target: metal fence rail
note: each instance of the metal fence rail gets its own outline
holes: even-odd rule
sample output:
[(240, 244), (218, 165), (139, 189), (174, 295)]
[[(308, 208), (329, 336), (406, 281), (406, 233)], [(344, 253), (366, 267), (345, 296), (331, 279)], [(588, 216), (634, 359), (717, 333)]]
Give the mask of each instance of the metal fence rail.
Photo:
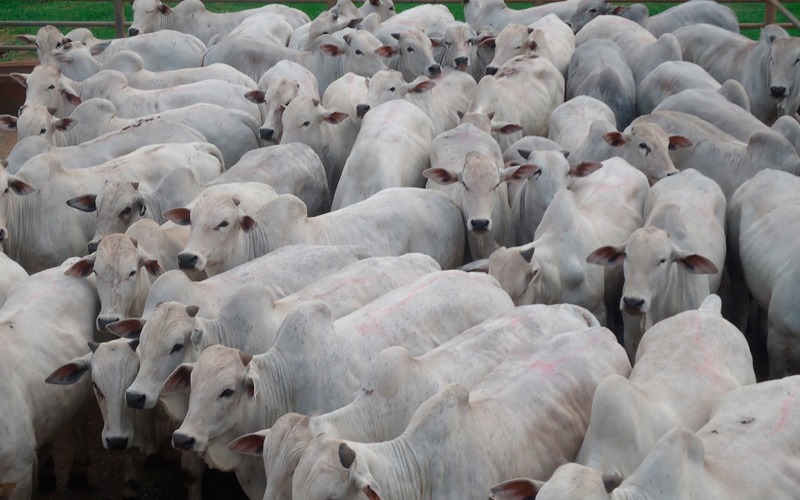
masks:
[[(123, 4), (123, 0), (76, 0), (87, 2), (112, 2), (114, 6), (114, 20), (105, 22), (95, 21), (0, 21), (0, 28), (7, 27), (27, 27), (38, 28), (49, 24), (61, 28), (74, 28), (78, 27), (95, 28), (99, 27), (108, 28), (114, 28), (117, 37), (122, 38), (126, 36), (125, 28), (131, 24), (125, 21)], [(800, 3), (800, 0), (767, 0), (717, 0), (721, 3), (745, 3), (758, 4), (763, 3), (765, 7), (764, 20), (760, 23), (740, 23), (740, 29), (757, 29), (767, 25), (775, 23), (777, 11), (783, 14), (790, 22), (779, 23), (780, 27), (800, 29), (800, 21), (782, 3)], [(35, 51), (37, 47), (33, 45), (11, 44), (0, 44), (0, 51)], [(323, 3), (331, 5), (335, 2), (330, 0), (281, 0), (280, 3)], [(541, 5), (558, 0), (506, 0), (507, 3), (526, 3), (534, 5)], [(430, 3), (434, 4), (455, 3), (451, 0), (401, 0), (407, 3)], [(242, 0), (203, 0), (207, 3), (244, 3)], [(272, 0), (244, 0), (248, 3), (279, 3)], [(674, 0), (647, 0), (647, 3), (679, 3)], [(632, 1), (623, 1), (614, 3), (626, 4), (635, 3)]]

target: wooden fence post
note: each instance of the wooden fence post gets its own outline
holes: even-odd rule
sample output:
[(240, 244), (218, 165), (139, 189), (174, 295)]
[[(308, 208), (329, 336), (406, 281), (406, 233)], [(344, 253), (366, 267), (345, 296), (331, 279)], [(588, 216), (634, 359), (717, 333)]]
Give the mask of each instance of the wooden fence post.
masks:
[(776, 7), (772, 0), (765, 0), (764, 26), (775, 23), (776, 15)]
[(125, 26), (124, 9), (123, 0), (113, 0), (114, 12), (114, 22), (116, 34), (117, 38), (124, 38), (126, 35)]

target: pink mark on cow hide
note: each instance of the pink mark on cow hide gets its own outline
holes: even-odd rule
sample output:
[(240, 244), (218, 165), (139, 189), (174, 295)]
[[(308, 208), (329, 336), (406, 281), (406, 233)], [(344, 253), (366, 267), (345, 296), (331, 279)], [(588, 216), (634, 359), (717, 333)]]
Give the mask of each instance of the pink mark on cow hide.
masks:
[[(586, 336), (585, 342), (583, 342), (579, 348), (572, 351), (554, 361), (549, 362), (538, 358), (526, 366), (530, 370), (536, 370), (540, 371), (544, 374), (559, 373), (564, 373), (557, 369), (563, 364), (586, 351), (588, 349), (602, 341), (601, 335), (594, 333)], [(536, 356), (539, 354), (533, 354)]]
[(788, 394), (783, 403), (778, 419), (770, 431), (769, 437), (772, 437), (776, 434), (782, 431), (786, 424), (788, 417), (791, 412), (796, 396), (792, 394)]

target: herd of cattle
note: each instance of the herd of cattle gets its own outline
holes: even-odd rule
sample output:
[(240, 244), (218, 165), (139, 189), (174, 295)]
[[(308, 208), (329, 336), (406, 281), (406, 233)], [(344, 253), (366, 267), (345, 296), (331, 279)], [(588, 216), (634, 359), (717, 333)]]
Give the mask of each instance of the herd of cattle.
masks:
[[(0, 401), (0, 499), (25, 499), (55, 482), (50, 444), (67, 422), (82, 436), (92, 392), (103, 416), (102, 446), (127, 452), (123, 498), (139, 496), (135, 451), (152, 456), (165, 441), (180, 450), (190, 499), (199, 500), (204, 467), (233, 471), (249, 498), (310, 500), (353, 499), (797, 499), (800, 493), (800, 278), (800, 152), (800, 41), (773, 24), (755, 42), (741, 36), (733, 11), (710, 0), (692, 0), (649, 18), (646, 6), (615, 7), (602, 0), (567, 0), (522, 10), (509, 9), (502, 0), (464, 0), (465, 23), (442, 6), (420, 5), (396, 14), (391, 0), (341, 1), (315, 18), (280, 4), (237, 13), (210, 14), (199, 0), (184, 0), (172, 9), (158, 0), (134, 0), (130, 38), (102, 41), (83, 28), (64, 35), (50, 25), (25, 38), (36, 44), (41, 65), (13, 77), (28, 90), (20, 116), (0, 115), (0, 128), (18, 132), (19, 140), (0, 170)], [(77, 440), (69, 485), (85, 483), (89, 460), (85, 441)], [(756, 383), (750, 344), (767, 348), (770, 381)]]

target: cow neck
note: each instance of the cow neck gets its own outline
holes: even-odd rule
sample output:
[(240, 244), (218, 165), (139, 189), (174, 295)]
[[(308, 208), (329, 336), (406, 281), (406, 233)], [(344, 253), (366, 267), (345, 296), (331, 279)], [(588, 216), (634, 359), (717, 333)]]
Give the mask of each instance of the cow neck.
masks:
[(260, 211), (252, 217), (257, 221), (257, 226), (249, 233), (239, 232), (242, 244), (237, 247), (242, 248), (242, 262), (247, 262), (269, 253), (278, 248), (275, 242), (271, 241), (269, 231), (270, 221), (266, 219), (270, 216), (267, 212), (262, 217), (262, 211)]
[(2, 242), (5, 253), (11, 258), (22, 265), (29, 273), (38, 272), (29, 268), (30, 263), (26, 258), (26, 252), (36, 251), (31, 237), (35, 232), (45, 241), (52, 241), (52, 235), (42, 235), (41, 231), (47, 231), (53, 224), (38, 224), (41, 219), (36, 212), (36, 197), (43, 196), (39, 190), (26, 196), (20, 196), (10, 191), (1, 203), (0, 212), (5, 214), (5, 221), (8, 232), (7, 239)]
[[(75, 110), (78, 106), (70, 103), (63, 95), (59, 97), (60, 101), (60, 112), (57, 116), (61, 118), (69, 117)], [(70, 79), (62, 75), (62, 76), (73, 90), (83, 99), (82, 94), (82, 82), (78, 82)]]
[(356, 443), (348, 443), (356, 452), (357, 460), (365, 460), (370, 473), (375, 479), (376, 488), (383, 498), (401, 498), (405, 500), (412, 500), (430, 498), (430, 491), (424, 491), (425, 485), (429, 484), (425, 472), (412, 447), (404, 435), (390, 441), (366, 444)]
[(254, 356), (249, 369), (256, 370), (259, 375), (257, 382), (256, 404), (263, 417), (256, 428), (245, 430), (238, 435), (255, 432), (266, 427), (271, 427), (278, 418), (294, 409), (295, 382), (293, 373), (284, 355), (277, 348), (272, 348), (266, 353)]
[(126, 317), (133, 318), (138, 318), (142, 316), (147, 297), (154, 278), (150, 275), (146, 269), (140, 266), (138, 270), (135, 295), (133, 301), (128, 309)]
[(341, 408), (327, 414), (311, 417), (311, 425), (320, 425), (329, 430), (328, 432), (342, 439), (348, 439), (363, 442), (379, 442), (393, 438), (383, 424), (388, 420), (386, 416), (374, 411), (376, 405), (366, 402), (360, 398), (356, 398), (353, 402)]
[(236, 336), (236, 332), (229, 328), (227, 324), (220, 318), (213, 319), (195, 317), (195, 325), (202, 331), (202, 341), (199, 347), (202, 351), (208, 346), (217, 344), (232, 348), (240, 349)]
[(172, 14), (160, 14), (159, 17), (158, 27), (153, 31), (166, 30), (182, 31), (176, 28), (176, 14), (173, 12)]
[(554, 262), (559, 258), (557, 250), (550, 243), (553, 239), (545, 237), (538, 240), (535, 249), (531, 262), (539, 265), (539, 276), (536, 283), (530, 284), (524, 295), (527, 296), (525, 303), (547, 304), (556, 304), (561, 302), (559, 293), (563, 288), (563, 276), (558, 267)]

